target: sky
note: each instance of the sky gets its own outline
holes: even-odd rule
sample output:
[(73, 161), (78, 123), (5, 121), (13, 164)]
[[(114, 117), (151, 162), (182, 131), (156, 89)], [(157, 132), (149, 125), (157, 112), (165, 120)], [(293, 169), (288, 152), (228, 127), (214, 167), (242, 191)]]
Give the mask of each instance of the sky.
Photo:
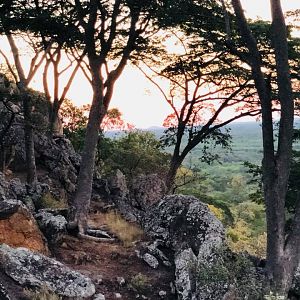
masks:
[[(141, 72), (128, 65), (116, 84), (114, 94), (109, 108), (118, 107), (122, 113), (125, 120), (139, 128), (147, 128), (153, 126), (161, 126), (165, 117), (172, 112), (170, 108), (156, 87), (145, 78)], [(91, 88), (84, 77), (82, 73), (78, 73), (68, 94), (67, 98), (71, 99), (76, 105), (80, 105), (90, 103), (92, 96)], [(265, 19), (270, 19), (270, 11), (269, 0), (241, 0), (247, 16), (251, 18), (259, 17)], [(282, 4), (284, 11), (300, 8), (300, 0), (282, 0)], [(35, 78), (31, 84), (32, 88), (41, 89), (41, 81)], [(8, 51), (8, 46), (5, 40), (1, 40), (1, 49)], [(41, 73), (36, 75), (36, 78), (41, 78)]]

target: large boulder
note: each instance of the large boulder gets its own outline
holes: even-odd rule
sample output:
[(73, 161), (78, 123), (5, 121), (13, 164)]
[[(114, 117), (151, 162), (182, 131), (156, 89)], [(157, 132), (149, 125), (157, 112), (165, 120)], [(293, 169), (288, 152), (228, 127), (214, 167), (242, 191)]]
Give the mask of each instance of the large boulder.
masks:
[(4, 243), (14, 247), (23, 247), (46, 254), (50, 253), (49, 252), (46, 242), (38, 226), (36, 221), (33, 216), (27, 208), (22, 202), (18, 200), (14, 200), (2, 199), (0, 202), (0, 244)]
[(54, 138), (49, 138), (45, 135), (35, 134), (35, 145), (36, 157), (37, 165), (41, 167), (48, 172), (50, 178), (59, 182), (64, 189), (71, 195), (75, 190), (78, 172), (80, 164), (80, 157), (75, 151), (70, 141), (61, 136)]
[(39, 227), (47, 239), (48, 243), (52, 245), (54, 245), (58, 243), (61, 239), (64, 234), (66, 234), (67, 228), (67, 221), (65, 217), (61, 215), (55, 215), (52, 213), (48, 211), (44, 210), (40, 210), (35, 216), (36, 221), (37, 220)]
[(197, 276), (195, 271), (200, 261), (206, 261), (219, 249), (223, 246), (225, 235), (224, 227), (221, 223), (210, 211), (207, 205), (203, 203), (193, 196), (177, 195), (170, 195), (163, 198), (158, 204), (154, 204), (148, 211), (147, 217), (143, 221), (143, 226), (149, 235), (160, 241), (173, 250), (174, 254), (175, 274), (175, 284), (179, 299), (189, 300), (192, 299), (206, 299), (199, 296), (199, 289), (197, 289)]
[(88, 298), (95, 294), (95, 286), (90, 279), (77, 272), (72, 270), (61, 263), (43, 255), (32, 252), (30, 250), (23, 248), (12, 248), (6, 245), (0, 245), (0, 266), (4, 269), (5, 274), (24, 287), (35, 288), (45, 288), (59, 295), (69, 297), (73, 297), (76, 299), (83, 299)]
[(144, 226), (148, 233), (157, 239), (162, 240), (176, 252), (191, 248), (196, 255), (200, 255), (203, 253), (210, 253), (212, 249), (221, 246), (225, 237), (225, 232), (222, 224), (213, 214), (209, 209), (207, 205), (203, 203), (198, 199), (192, 196), (180, 195), (170, 195), (163, 198), (159, 203), (154, 205), (150, 208), (146, 220), (145, 218)]
[(156, 174), (152, 174), (144, 175), (142, 174), (133, 179), (130, 188), (130, 192), (129, 194), (131, 203), (136, 207), (144, 211), (148, 209), (152, 205), (159, 202), (166, 193), (166, 186), (163, 180)]

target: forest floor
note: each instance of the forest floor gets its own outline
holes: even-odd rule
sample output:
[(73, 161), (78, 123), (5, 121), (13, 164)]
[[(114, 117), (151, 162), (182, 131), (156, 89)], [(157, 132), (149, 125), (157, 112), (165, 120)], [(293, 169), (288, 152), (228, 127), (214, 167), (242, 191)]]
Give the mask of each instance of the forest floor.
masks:
[[(137, 256), (137, 252), (141, 245), (147, 241), (145, 237), (129, 245), (118, 238), (113, 242), (99, 242), (84, 240), (69, 236), (65, 236), (60, 246), (52, 251), (55, 258), (75, 270), (91, 278), (95, 283), (97, 293), (102, 293), (106, 300), (111, 300), (118, 299), (117, 293), (121, 294), (123, 300), (146, 299), (156, 300), (157, 299), (175, 299), (175, 296), (171, 294), (170, 282), (173, 282), (174, 277), (172, 268), (167, 268), (159, 265), (158, 269), (153, 269)], [(107, 219), (105, 214), (95, 212), (90, 215), (90, 222), (94, 227), (103, 228), (106, 224)], [(160, 291), (164, 291), (168, 294), (164, 296), (158, 295)], [(121, 277), (125, 279), (125, 282), (121, 282)], [(130, 231), (130, 224), (127, 230)]]

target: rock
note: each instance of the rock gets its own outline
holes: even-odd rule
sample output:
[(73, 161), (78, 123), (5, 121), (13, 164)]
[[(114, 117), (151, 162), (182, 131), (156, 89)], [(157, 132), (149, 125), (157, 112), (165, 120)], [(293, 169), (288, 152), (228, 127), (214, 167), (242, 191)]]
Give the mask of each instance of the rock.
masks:
[(7, 186), (7, 192), (6, 194), (7, 198), (15, 199), (23, 201), (27, 195), (27, 190), (25, 186), (20, 180), (19, 178), (15, 178), (11, 180), (10, 180)]
[(101, 293), (94, 295), (94, 296), (93, 300), (105, 300), (105, 296), (102, 294)]
[(192, 275), (196, 272), (191, 272), (192, 268), (197, 267), (197, 258), (193, 251), (189, 248), (182, 251), (175, 257), (175, 284), (178, 295), (178, 299), (182, 299), (186, 300), (193, 299), (193, 295), (195, 295), (196, 291), (196, 278)]
[(24, 287), (33, 287), (40, 288), (45, 287), (51, 291), (62, 296), (71, 297), (75, 297), (79, 299), (89, 298), (95, 294), (95, 287), (90, 279), (74, 271), (53, 259), (40, 254), (35, 253), (25, 248), (19, 248), (15, 249), (5, 245), (0, 245), (0, 264), (6, 274)]
[(300, 297), (300, 265), (299, 265), (295, 273), (295, 274), (291, 290), (291, 293), (295, 296)]
[(119, 293), (114, 293), (116, 299), (121, 299), (122, 297), (123, 296)]
[(142, 256), (144, 257), (142, 257), (145, 262), (152, 268), (157, 269), (159, 265), (159, 263), (157, 259), (152, 255), (148, 253), (147, 253)]
[(124, 286), (126, 282), (124, 278), (125, 277), (117, 277), (117, 281), (120, 286)]
[(34, 251), (37, 251), (45, 254), (49, 254), (48, 248), (44, 238), (41, 232), (38, 227), (37, 223), (32, 215), (26, 207), (21, 201), (15, 200), (2, 200), (0, 203), (0, 244), (4, 243), (14, 247), (25, 247)]
[(95, 282), (98, 286), (99, 285), (103, 283), (103, 276), (102, 275), (98, 275), (95, 280)]
[(106, 179), (98, 178), (94, 178), (93, 183), (93, 195), (92, 200), (94, 201), (98, 201), (101, 199), (108, 199), (110, 196), (110, 191), (108, 182)]
[(55, 244), (61, 239), (62, 235), (66, 233), (67, 221), (65, 217), (61, 215), (54, 215), (49, 212), (41, 210), (35, 216), (36, 219), (38, 223), (39, 227), (47, 239), (50, 244)]
[(160, 290), (158, 294), (160, 298), (165, 298), (167, 294), (167, 292), (162, 290), (161, 291)]
[(26, 291), (20, 286), (12, 279), (7, 276), (3, 271), (1, 267), (0, 270), (0, 299), (3, 300), (14, 300), (27, 299), (29, 298), (25, 297)]
[(161, 246), (163, 246), (163, 244), (161, 241), (157, 240), (151, 244), (147, 246), (147, 248), (148, 252), (149, 252), (157, 258), (160, 259), (164, 266), (169, 267), (173, 266), (172, 265), (172, 264), (165, 253), (161, 250), (158, 248)]
[(3, 300), (11, 300), (11, 296), (10, 298), (9, 293), (6, 289), (3, 284), (2, 285), (0, 281), (0, 299)]
[[(37, 125), (42, 125), (43, 129), (35, 131), (34, 138), (36, 161), (37, 167), (43, 169), (53, 181), (53, 184), (57, 190), (57, 193), (62, 188), (66, 190), (69, 196), (75, 191), (77, 176), (80, 164), (80, 156), (75, 151), (70, 141), (62, 136), (57, 136), (53, 138), (50, 138), (46, 135), (45, 130), (48, 126), (47, 120), (46, 122), (41, 122)], [(10, 168), (15, 171), (25, 172), (26, 160), (24, 139), (23, 118), (18, 118), (13, 124), (8, 135), (9, 137), (6, 142), (6, 147), (13, 147), (14, 151), (14, 154), (11, 160)]]
[[(195, 273), (195, 267), (202, 261), (207, 261), (215, 250), (222, 247), (225, 236), (225, 232), (222, 224), (210, 211), (206, 205), (196, 198), (192, 196), (176, 195), (171, 195), (163, 198), (159, 203), (154, 205), (149, 208), (147, 216), (143, 221), (143, 226), (149, 235), (160, 241), (174, 252), (175, 272), (175, 284), (178, 295), (178, 299), (184, 300), (199, 299), (203, 300), (207, 298), (202, 298), (198, 295), (197, 284), (197, 276)], [(153, 246), (153, 252), (156, 246)]]
[(263, 284), (265, 277), (264, 273), (260, 272), (259, 268), (254, 265), (250, 257), (244, 254), (236, 254), (225, 248), (221, 248), (213, 253), (205, 260), (198, 260), (196, 267), (194, 269), (194, 291), (193, 296), (196, 295), (196, 299), (210, 300), (219, 299), (225, 300), (242, 299), (261, 299), (263, 288)]
[(166, 193), (166, 187), (164, 181), (156, 174), (152, 174), (148, 175), (140, 175), (135, 178), (132, 183), (130, 189), (130, 200), (132, 205), (142, 210), (146, 210), (147, 208), (155, 203), (158, 203)]
[(110, 197), (111, 200), (115, 205), (118, 209), (118, 210), (127, 221), (134, 222), (139, 222), (137, 221), (143, 218), (143, 212), (140, 210), (132, 206), (129, 200), (129, 191), (127, 187), (126, 179), (122, 172), (119, 170), (117, 170), (115, 175), (113, 176), (109, 179)]
[(222, 224), (210, 211), (206, 205), (196, 198), (192, 196), (178, 195), (171, 195), (163, 198), (159, 204), (152, 206), (149, 210), (147, 217), (144, 221), (144, 226), (148, 234), (160, 240), (164, 241), (165, 244), (171, 246), (174, 251), (176, 252), (191, 248), (195, 253), (195, 255), (209, 254), (213, 248), (222, 245), (225, 237), (225, 232)]
[(37, 163), (47, 170), (49, 173), (49, 177), (59, 182), (66, 191), (71, 194), (75, 191), (75, 187), (77, 179), (77, 176), (80, 164), (80, 157), (75, 151), (70, 141), (63, 137), (59, 137), (52, 139), (49, 138), (45, 135), (35, 135), (35, 149), (37, 157), (36, 159)]
[(4, 174), (1, 171), (0, 173), (0, 201), (5, 198), (6, 198), (7, 182), (6, 182)]

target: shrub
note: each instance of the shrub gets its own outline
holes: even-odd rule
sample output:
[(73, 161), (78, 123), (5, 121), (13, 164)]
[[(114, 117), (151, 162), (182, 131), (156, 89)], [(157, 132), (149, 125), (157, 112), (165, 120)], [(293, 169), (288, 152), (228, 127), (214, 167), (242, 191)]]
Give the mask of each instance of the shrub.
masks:
[(134, 275), (131, 279), (129, 283), (129, 288), (134, 290), (134, 291), (142, 293), (150, 287), (149, 279), (147, 276), (140, 273)]

